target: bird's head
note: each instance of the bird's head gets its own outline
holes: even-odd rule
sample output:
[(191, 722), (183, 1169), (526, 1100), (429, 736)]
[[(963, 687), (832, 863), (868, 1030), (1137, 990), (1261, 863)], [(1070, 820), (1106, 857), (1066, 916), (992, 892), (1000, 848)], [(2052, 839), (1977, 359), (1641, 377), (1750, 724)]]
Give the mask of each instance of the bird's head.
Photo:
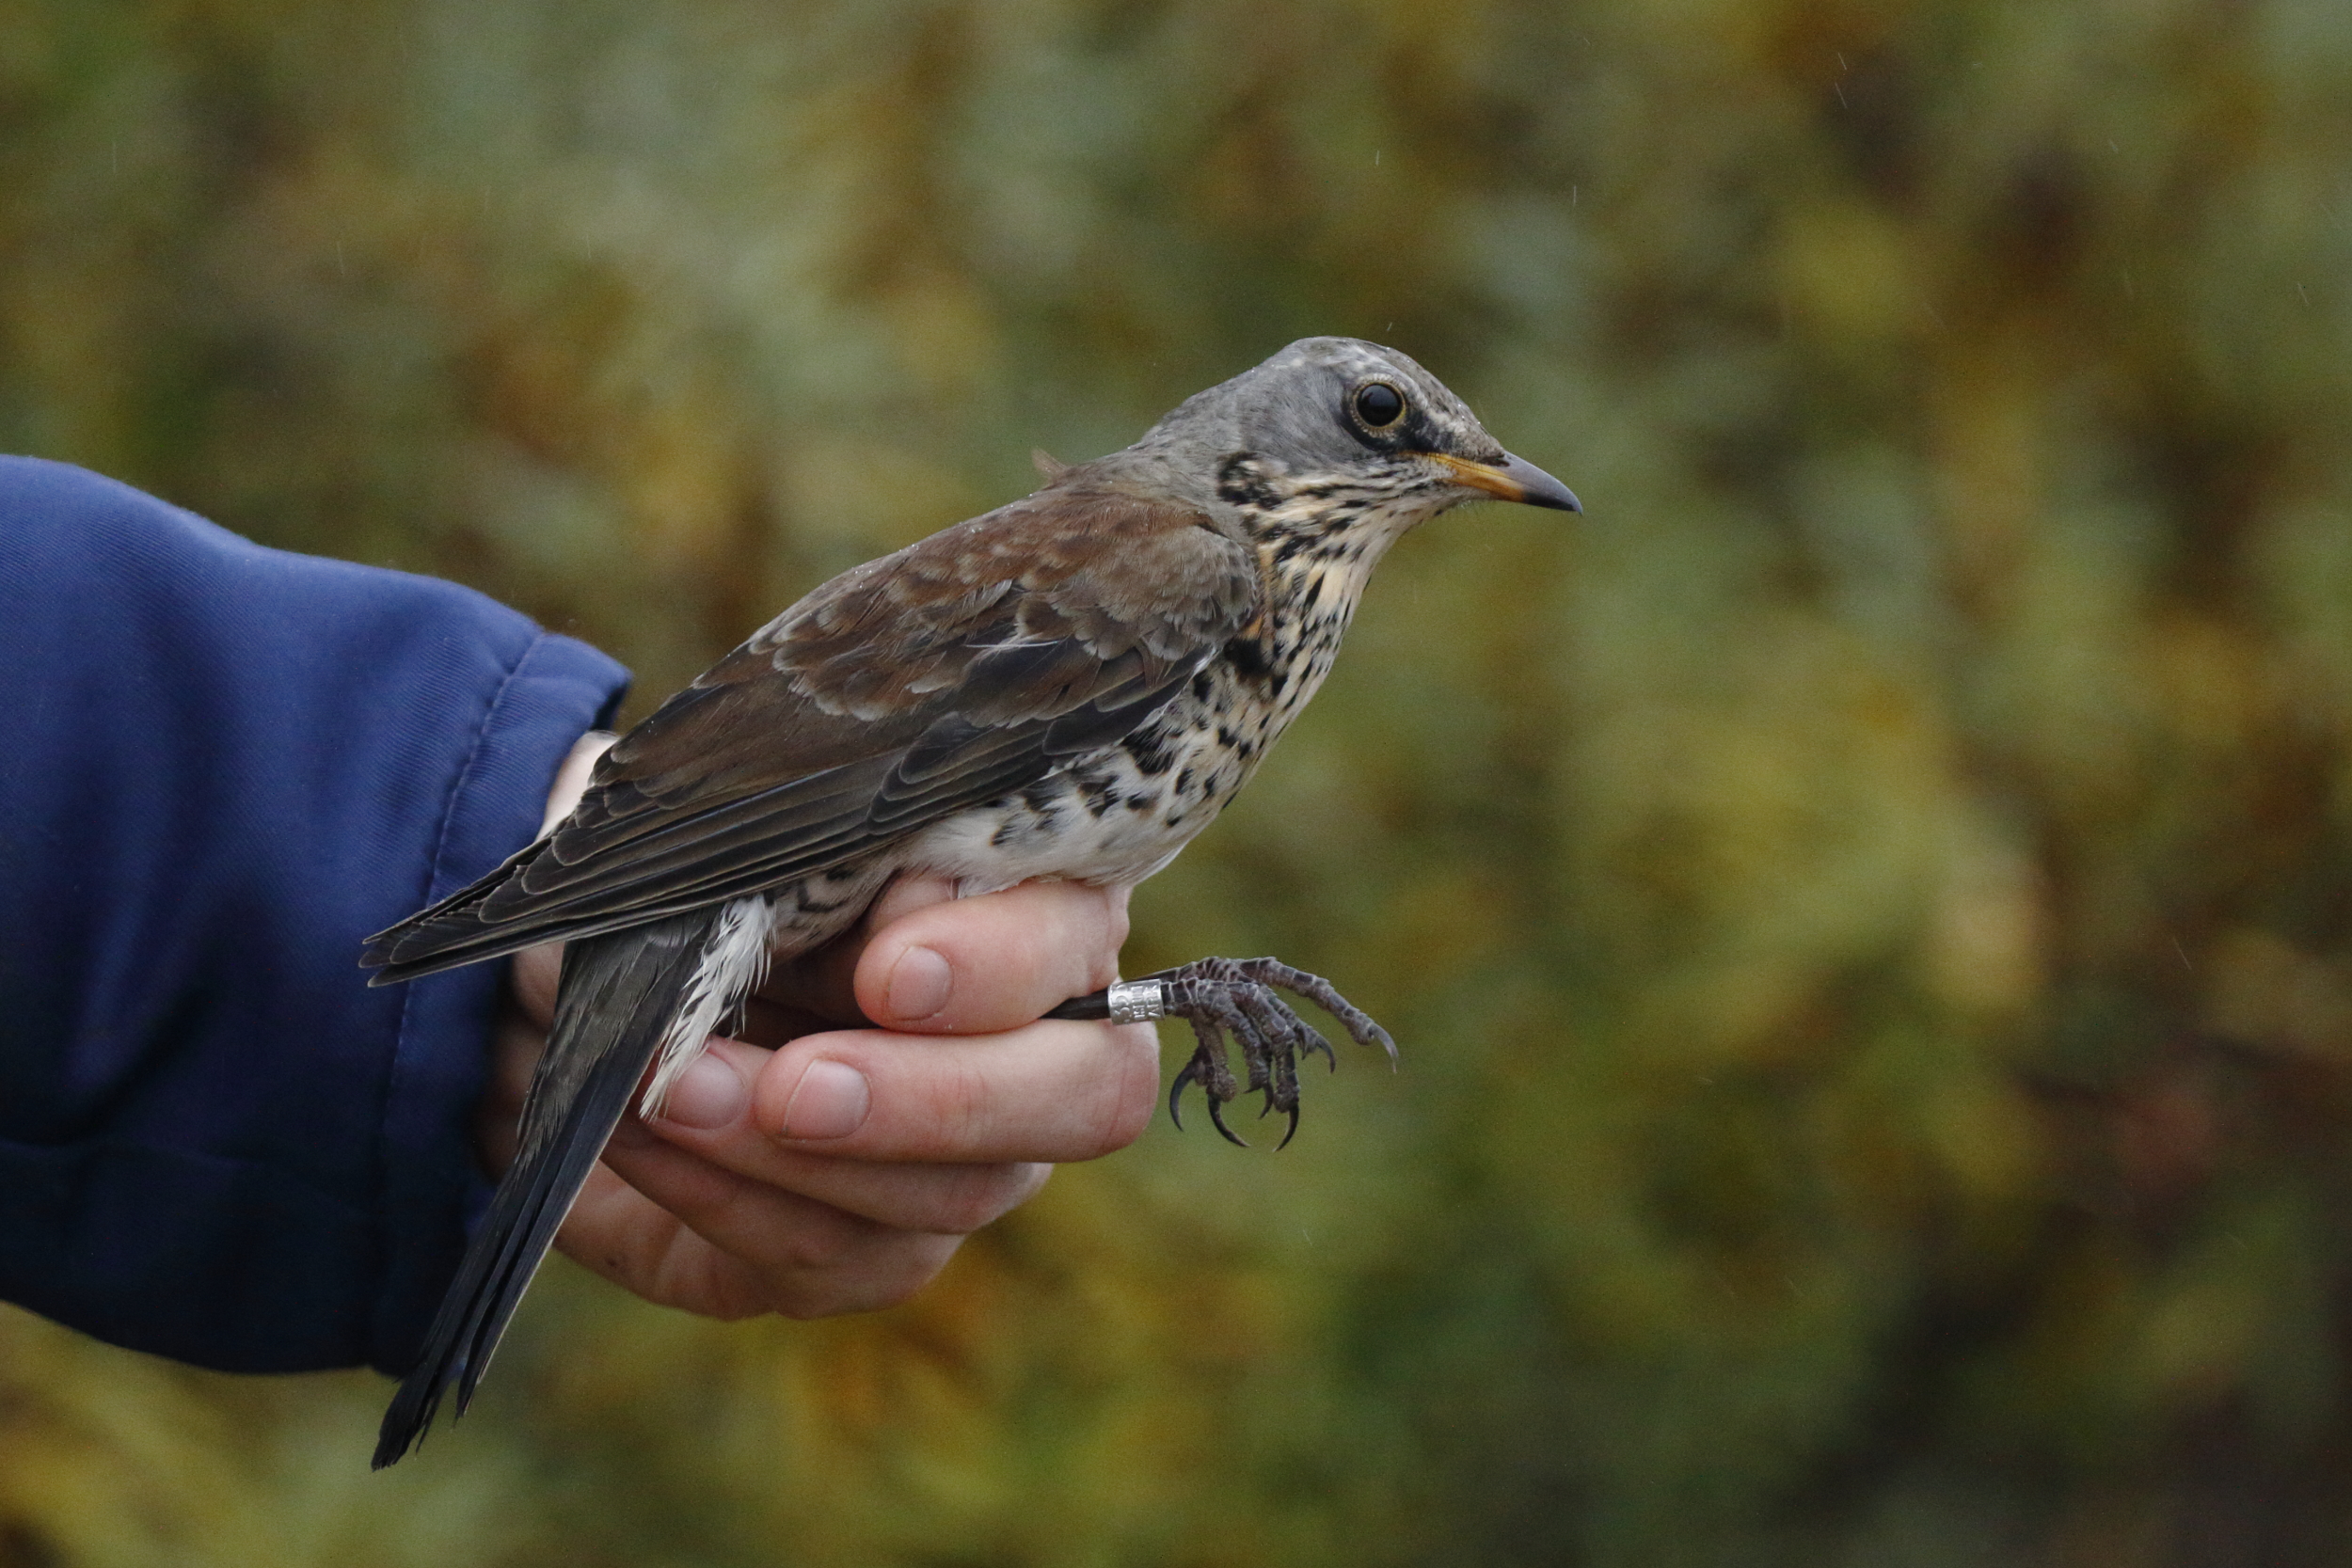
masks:
[(1195, 475), (1212, 475), (1220, 499), (1242, 508), (1260, 527), (1317, 518), (1324, 527), (1378, 520), (1391, 535), (1464, 500), (1496, 499), (1568, 511), (1581, 510), (1573, 493), (1549, 474), (1503, 450), (1457, 397), (1408, 356), (1359, 340), (1327, 337), (1299, 340), (1243, 374), (1192, 397), (1155, 425), (1137, 446)]

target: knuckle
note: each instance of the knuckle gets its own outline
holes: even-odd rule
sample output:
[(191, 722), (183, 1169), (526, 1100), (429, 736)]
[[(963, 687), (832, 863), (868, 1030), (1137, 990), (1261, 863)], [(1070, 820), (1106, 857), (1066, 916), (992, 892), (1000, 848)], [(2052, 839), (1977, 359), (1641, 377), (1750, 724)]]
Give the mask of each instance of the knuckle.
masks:
[(1029, 1198), (1041, 1187), (1050, 1166), (1029, 1163), (973, 1166), (955, 1173), (939, 1193), (929, 1228), (943, 1234), (964, 1235), (983, 1227)]
[(961, 1174), (940, 1194), (937, 1207), (930, 1218), (931, 1227), (944, 1233), (967, 1234), (990, 1223), (1001, 1212), (1000, 1200), (1004, 1183), (991, 1179), (984, 1169)]
[[(768, 1314), (774, 1309), (767, 1297), (750, 1287), (731, 1280), (713, 1285), (707, 1293), (693, 1298), (691, 1309), (720, 1322), (738, 1322)], [(673, 1300), (665, 1305), (685, 1307), (687, 1303)]]
[(812, 1275), (787, 1271), (772, 1275), (766, 1309), (774, 1314), (802, 1321), (845, 1314), (881, 1310), (905, 1303), (936, 1275), (959, 1245), (958, 1238), (902, 1234), (886, 1239), (884, 1246), (854, 1271), (834, 1271)]
[(855, 1310), (843, 1302), (839, 1291), (814, 1288), (809, 1282), (795, 1279), (779, 1282), (769, 1308), (772, 1314), (795, 1321), (808, 1321)]
[(1119, 949), (1122, 947), (1130, 933), (1131, 924), (1127, 902), (1124, 897), (1106, 898), (1106, 917), (1104, 936), (1114, 963)]
[(806, 1282), (794, 1280), (777, 1284), (769, 1310), (774, 1315), (796, 1321), (810, 1321), (852, 1310), (840, 1303), (836, 1292), (813, 1289)]
[(971, 1065), (959, 1064), (951, 1070), (943, 1072), (937, 1084), (936, 1118), (939, 1148), (945, 1150), (982, 1142), (993, 1120), (994, 1095), (988, 1075)]
[(831, 1208), (814, 1209), (784, 1237), (777, 1266), (788, 1277), (830, 1275), (854, 1266), (870, 1248), (872, 1238), (870, 1224)]
[(1076, 974), (1082, 990), (1097, 990), (1117, 979), (1118, 954), (1126, 940), (1128, 922), (1124, 900), (1113, 896), (1106, 889), (1080, 888), (1068, 909), (1069, 926), (1057, 949), (1076, 957)]

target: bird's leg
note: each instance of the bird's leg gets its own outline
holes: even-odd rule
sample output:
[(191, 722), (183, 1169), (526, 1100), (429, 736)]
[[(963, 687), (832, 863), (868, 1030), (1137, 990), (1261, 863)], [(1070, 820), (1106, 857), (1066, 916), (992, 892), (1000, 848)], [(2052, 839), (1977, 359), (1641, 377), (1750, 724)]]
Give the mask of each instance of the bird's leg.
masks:
[[(1064, 1002), (1046, 1015), (1053, 1018), (1139, 1022), (1165, 1016), (1182, 1017), (1192, 1026), (1199, 1047), (1170, 1085), (1170, 1117), (1181, 1129), (1180, 1100), (1187, 1085), (1200, 1084), (1214, 1125), (1230, 1142), (1243, 1143), (1225, 1123), (1221, 1108), (1246, 1091), (1263, 1095), (1263, 1116), (1279, 1110), (1289, 1118), (1281, 1148), (1297, 1130), (1299, 1099), (1296, 1067), (1299, 1053), (1320, 1053), (1333, 1069), (1337, 1062), (1329, 1042), (1295, 1012), (1281, 991), (1308, 1000), (1334, 1016), (1359, 1044), (1384, 1048), (1393, 1064), (1397, 1053), (1392, 1039), (1375, 1021), (1347, 1001), (1328, 981), (1269, 958), (1243, 960), (1209, 958)], [(1228, 1063), (1227, 1036), (1239, 1047), (1248, 1074), (1246, 1085), (1236, 1079)]]

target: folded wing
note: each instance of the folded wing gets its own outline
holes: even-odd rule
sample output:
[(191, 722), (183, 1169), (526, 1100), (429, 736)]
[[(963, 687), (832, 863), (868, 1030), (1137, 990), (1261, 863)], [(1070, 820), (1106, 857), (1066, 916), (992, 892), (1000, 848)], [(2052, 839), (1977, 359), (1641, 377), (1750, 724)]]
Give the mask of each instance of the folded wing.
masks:
[(363, 957), (380, 985), (499, 956), (531, 945), (622, 928), (854, 863), (952, 813), (1017, 792), (1131, 732), (1165, 705), (1255, 614), (1259, 578), (1251, 554), (1199, 514), (1096, 483), (1076, 467), (1039, 493), (827, 582), (668, 702), (607, 754), (574, 816), (480, 881), (371, 939)]

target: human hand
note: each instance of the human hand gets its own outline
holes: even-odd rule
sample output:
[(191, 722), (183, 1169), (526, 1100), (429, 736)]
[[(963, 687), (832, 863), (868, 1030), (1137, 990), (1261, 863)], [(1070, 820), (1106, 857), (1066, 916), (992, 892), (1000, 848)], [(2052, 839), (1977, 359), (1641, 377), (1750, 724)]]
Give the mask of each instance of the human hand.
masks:
[[(1159, 1062), (1151, 1026), (1033, 1021), (1059, 1001), (1109, 984), (1127, 928), (1126, 891), (1042, 882), (960, 901), (943, 880), (904, 879), (886, 892), (855, 932), (778, 969), (747, 1006), (741, 1040), (718, 1037), (675, 1086), (661, 1119), (624, 1118), (557, 1239), (567, 1255), (648, 1300), (715, 1317), (824, 1315), (896, 1305), (937, 1275), (965, 1236), (1036, 1194), (1056, 1163), (1108, 1154), (1139, 1135), (1156, 1104)], [(552, 945), (516, 956), (512, 1004), (499, 1030), (493, 1078), (477, 1121), (485, 1160), (495, 1172), (512, 1161), (521, 1103), (551, 1016), (561, 949)]]

